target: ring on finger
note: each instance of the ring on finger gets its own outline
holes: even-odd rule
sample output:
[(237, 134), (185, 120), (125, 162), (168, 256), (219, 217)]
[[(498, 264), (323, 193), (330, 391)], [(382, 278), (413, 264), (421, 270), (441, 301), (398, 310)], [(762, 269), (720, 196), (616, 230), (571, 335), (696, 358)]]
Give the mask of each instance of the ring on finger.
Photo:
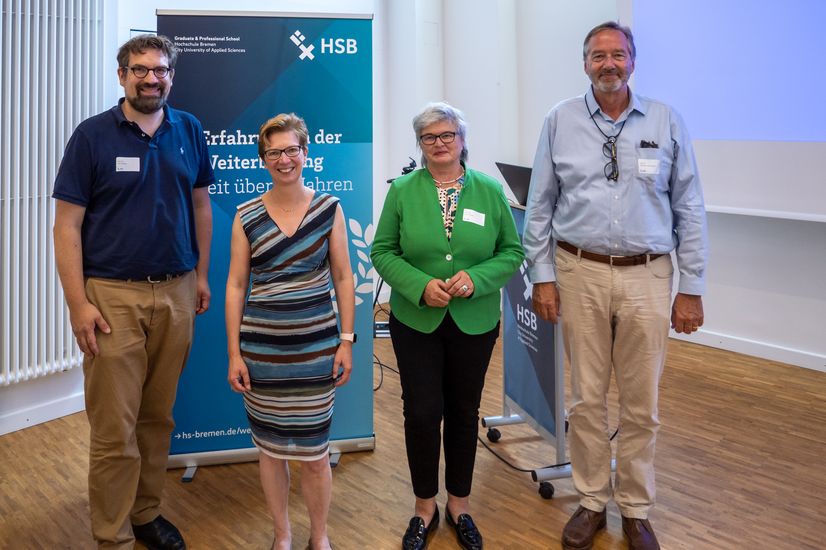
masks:
[(463, 293), (466, 293), (469, 289), (468, 285), (465, 284), (460, 287)]

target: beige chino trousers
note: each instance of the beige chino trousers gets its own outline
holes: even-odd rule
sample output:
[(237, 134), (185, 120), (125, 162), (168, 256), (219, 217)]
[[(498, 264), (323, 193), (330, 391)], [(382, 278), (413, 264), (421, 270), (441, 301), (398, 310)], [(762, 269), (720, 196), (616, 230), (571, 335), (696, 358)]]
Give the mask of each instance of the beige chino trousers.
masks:
[[(638, 266), (617, 267), (585, 259), (558, 248), (556, 254), (557, 285), (559, 289), (566, 363), (570, 366), (572, 399), (569, 415), (569, 443), (574, 485), (580, 496), (580, 505), (594, 511), (602, 511), (612, 496), (624, 517), (645, 519), (655, 500), (654, 460), (656, 435), (660, 424), (658, 417), (658, 386), (665, 360), (670, 318), (670, 307), (673, 267), (668, 255)], [(611, 449), (607, 410), (607, 396), (612, 370), (615, 376), (619, 395), (619, 432), (617, 442), (615, 484), (611, 479)]]
[(86, 282), (87, 297), (99, 309), (111, 328), (111, 334), (96, 333), (100, 353), (96, 356), (86, 355), (83, 362), (86, 409), (90, 425), (89, 500), (93, 535), (100, 548), (134, 548), (134, 539), (130, 523), (140, 525), (154, 520), (158, 515), (174, 421), (172, 415), (179, 377), (188, 357), (192, 339), (196, 304), (196, 276), (194, 271), (175, 279), (159, 283), (90, 278)]

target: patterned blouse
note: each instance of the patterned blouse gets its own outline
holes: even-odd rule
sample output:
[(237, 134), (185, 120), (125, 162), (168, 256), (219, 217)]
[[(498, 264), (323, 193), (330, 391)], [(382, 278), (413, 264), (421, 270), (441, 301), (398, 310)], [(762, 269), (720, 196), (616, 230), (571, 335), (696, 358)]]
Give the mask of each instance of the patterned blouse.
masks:
[(455, 184), (449, 187), (441, 188), (436, 187), (442, 212), (445, 231), (449, 241), (451, 237), (459, 198), (462, 186), (464, 182), (464, 178), (460, 178)]

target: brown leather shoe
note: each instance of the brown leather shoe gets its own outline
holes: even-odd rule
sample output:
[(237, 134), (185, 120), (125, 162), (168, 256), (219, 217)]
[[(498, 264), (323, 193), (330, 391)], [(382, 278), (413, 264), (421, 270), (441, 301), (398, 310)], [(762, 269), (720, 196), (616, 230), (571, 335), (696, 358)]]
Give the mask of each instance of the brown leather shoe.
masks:
[(659, 550), (660, 546), (657, 540), (649, 520), (643, 519), (630, 518), (623, 516), (622, 521), (623, 532), (629, 544), (629, 550)]
[(580, 506), (571, 517), (564, 528), (562, 535), (562, 544), (563, 550), (590, 550), (593, 545), (593, 539), (598, 531), (606, 527), (606, 511), (596, 512)]

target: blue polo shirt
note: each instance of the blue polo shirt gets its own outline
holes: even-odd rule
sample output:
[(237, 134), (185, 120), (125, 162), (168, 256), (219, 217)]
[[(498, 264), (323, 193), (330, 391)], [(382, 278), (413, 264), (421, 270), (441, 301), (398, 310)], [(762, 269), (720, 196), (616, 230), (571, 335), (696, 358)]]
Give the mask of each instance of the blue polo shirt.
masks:
[(75, 130), (67, 145), (54, 185), (53, 198), (86, 207), (82, 228), (83, 268), (85, 276), (120, 279), (141, 278), (150, 275), (190, 271), (196, 266), (198, 259), (192, 192), (194, 188), (208, 186), (215, 181), (201, 125), (191, 114), (164, 106), (164, 121), (152, 137), (144, 134), (138, 125), (126, 119), (121, 108), (122, 100), (112, 109), (83, 121)]

